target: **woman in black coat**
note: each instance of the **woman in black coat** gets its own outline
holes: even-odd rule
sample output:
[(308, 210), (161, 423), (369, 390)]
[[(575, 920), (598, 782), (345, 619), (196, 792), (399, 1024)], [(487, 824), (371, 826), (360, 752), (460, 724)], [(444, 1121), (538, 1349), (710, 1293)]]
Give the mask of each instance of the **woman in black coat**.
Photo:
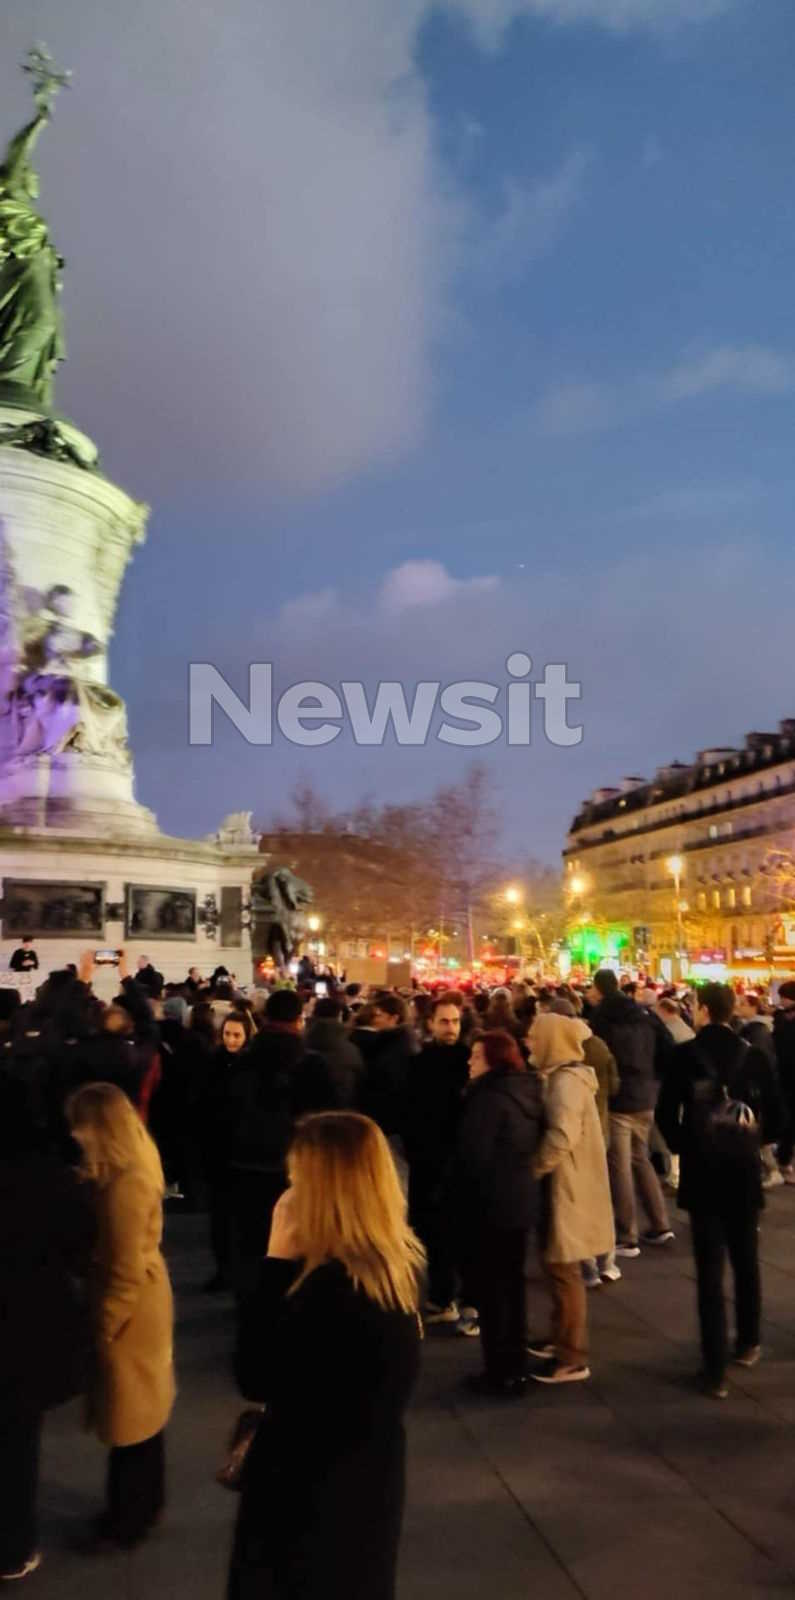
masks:
[(0, 1075), (0, 1580), (23, 1577), (40, 1565), (36, 1513), (41, 1432), (44, 1411), (80, 1393), (87, 1376), (92, 1339), (87, 1301), (80, 1285), (89, 1268), (96, 1230), (90, 1187), (44, 1151), (31, 1114), (27, 1091), (21, 1081)]
[(403, 1512), (405, 1443), (403, 1418), (417, 1374), (419, 1357), (418, 1277), (423, 1263), (421, 1247), (408, 1228), (395, 1168), (383, 1135), (370, 1120), (352, 1113), (333, 1112), (307, 1117), (298, 1126), (290, 1155), (291, 1187), (277, 1204), (259, 1288), (244, 1309), (239, 1331), (237, 1370), (242, 1394), (267, 1406), (247, 1461), (229, 1581), (228, 1600), (394, 1600), (396, 1564)]
[(523, 1393), (527, 1385), (526, 1257), (538, 1214), (538, 1186), (533, 1174), (533, 1159), (540, 1140), (542, 1121), (542, 1094), (536, 1075), (528, 1072), (515, 1040), (506, 1032), (495, 1030), (481, 1035), (473, 1044), (470, 1060), (470, 1084), (458, 1130), (452, 1200), (466, 1297), (478, 1307), (485, 1372), (472, 1380), (472, 1386), (513, 1396)]

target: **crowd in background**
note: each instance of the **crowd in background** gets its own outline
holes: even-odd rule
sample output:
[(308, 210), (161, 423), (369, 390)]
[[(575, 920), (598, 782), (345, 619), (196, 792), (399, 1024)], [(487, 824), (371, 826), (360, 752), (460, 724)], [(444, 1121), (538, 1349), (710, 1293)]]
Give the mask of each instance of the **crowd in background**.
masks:
[[(518, 1399), (534, 1384), (573, 1384), (590, 1378), (587, 1293), (618, 1282), (634, 1257), (670, 1245), (672, 1190), (690, 1218), (696, 1271), (705, 1392), (722, 1399), (731, 1360), (751, 1368), (760, 1358), (759, 1218), (766, 1189), (795, 1180), (795, 984), (782, 984), (774, 1016), (760, 998), (711, 983), (698, 990), (631, 983), (604, 969), (589, 983), (366, 991), (326, 970), (321, 983), (305, 958), (296, 981), (243, 990), (225, 969), (167, 984), (144, 955), (133, 974), (120, 953), (118, 998), (104, 1006), (92, 991), (93, 959), (48, 976), (29, 1005), (0, 989), (0, 1301), (0, 1572), (23, 1576), (38, 1564), (35, 1500), (42, 1417), (48, 1408), (87, 1388), (91, 1425), (109, 1451), (106, 1503), (91, 1538), (129, 1548), (153, 1529), (165, 1505), (165, 1430), (175, 1394), (171, 1290), (161, 1249), (163, 1204), (206, 1213), (213, 1268), (206, 1292), (229, 1295), (239, 1380), (247, 1398), (268, 1404), (246, 1474), (230, 1575), (230, 1595), (319, 1596), (330, 1559), (348, 1594), (391, 1600), (402, 1502), (402, 1418), (416, 1374), (421, 1324), (480, 1340), (481, 1368), (468, 1381), (480, 1392)], [(263, 1542), (260, 1510), (276, 1461), (282, 1474), (280, 1554)], [(366, 1496), (372, 1542), (352, 1556), (342, 1507)], [(538, 1260), (548, 1289), (552, 1315), (547, 1329), (528, 1327), (529, 1285)], [(736, 1343), (729, 1340), (723, 1286), (727, 1255), (735, 1277)], [(304, 1357), (313, 1377), (300, 1385)]]

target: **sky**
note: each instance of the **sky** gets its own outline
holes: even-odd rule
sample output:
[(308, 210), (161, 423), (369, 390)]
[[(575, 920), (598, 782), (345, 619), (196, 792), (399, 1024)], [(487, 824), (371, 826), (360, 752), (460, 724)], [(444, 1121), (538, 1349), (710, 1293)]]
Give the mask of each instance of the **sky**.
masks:
[[(152, 507), (148, 539), (127, 570), (111, 653), (112, 684), (127, 699), (139, 795), (171, 834), (202, 835), (240, 808), (265, 819), (300, 781), (311, 781), (333, 808), (362, 799), (412, 800), (462, 776), (475, 755), (488, 764), (507, 849), (555, 861), (573, 816), (589, 792), (795, 715), (792, 656), (795, 207), (795, 8), (790, 0), (332, 0), (143, 0), (125, 9), (90, 0), (5, 0), (0, 18), (1, 132), (10, 135), (27, 115), (26, 86), (14, 63), (40, 38), (75, 75), (39, 148), (42, 211), (67, 262), (63, 297), (69, 357), (57, 380), (57, 405), (98, 441), (106, 472)], [(361, 746), (345, 731), (323, 747), (253, 746), (219, 713), (209, 747), (188, 744), (188, 663), (211, 662), (244, 697), (250, 662), (272, 662), (276, 693), (301, 680), (403, 683), (485, 681), (505, 692), (508, 656), (529, 654), (536, 682), (547, 663), (563, 663), (583, 691), (568, 716), (584, 730), (578, 745), (548, 743), (536, 700), (529, 746), (458, 747), (431, 735), (423, 746)]]

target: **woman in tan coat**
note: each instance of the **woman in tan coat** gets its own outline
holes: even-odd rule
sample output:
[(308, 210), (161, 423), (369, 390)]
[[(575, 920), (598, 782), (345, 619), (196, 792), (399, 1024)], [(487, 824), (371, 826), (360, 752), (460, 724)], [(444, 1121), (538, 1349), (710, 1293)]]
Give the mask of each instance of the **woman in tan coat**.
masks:
[(82, 1152), (82, 1171), (94, 1183), (98, 1218), (98, 1243), (93, 1272), (93, 1300), (97, 1358), (95, 1380), (90, 1400), (89, 1422), (102, 1442), (110, 1446), (106, 1511), (100, 1520), (99, 1536), (129, 1546), (142, 1540), (157, 1520), (164, 1506), (164, 1430), (173, 1405), (175, 1390), (172, 1350), (173, 1306), (169, 1277), (161, 1251), (164, 1179), (158, 1152), (132, 1103), (118, 1087), (98, 1082), (78, 1089), (67, 1104), (69, 1123)]
[(614, 1229), (605, 1146), (597, 1108), (597, 1074), (584, 1060), (582, 1023), (577, 1019), (545, 1012), (536, 1018), (529, 1035), (533, 1064), (541, 1076), (545, 1091), (545, 1131), (533, 1165), (536, 1177), (547, 1179), (548, 1218), (544, 1250), (544, 1265), (553, 1298), (553, 1342), (535, 1352), (544, 1358), (546, 1366), (531, 1376), (542, 1383), (578, 1382), (591, 1376), (588, 1365), (586, 1296), (580, 1262), (609, 1253), (614, 1246)]

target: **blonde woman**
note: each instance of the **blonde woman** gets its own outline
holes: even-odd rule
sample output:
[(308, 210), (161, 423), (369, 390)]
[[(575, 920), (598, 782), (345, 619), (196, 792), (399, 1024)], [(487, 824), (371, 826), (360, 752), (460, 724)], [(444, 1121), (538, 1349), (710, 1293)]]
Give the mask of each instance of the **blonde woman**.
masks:
[(97, 1360), (96, 1379), (90, 1401), (90, 1421), (102, 1442), (110, 1447), (106, 1509), (98, 1527), (99, 1536), (129, 1547), (143, 1539), (157, 1520), (164, 1506), (164, 1430), (174, 1402), (175, 1388), (172, 1357), (173, 1305), (169, 1278), (161, 1250), (164, 1179), (157, 1149), (128, 1097), (114, 1085), (97, 1083), (80, 1087), (67, 1102), (68, 1123), (82, 1153), (82, 1172), (93, 1181), (98, 1218), (98, 1243), (93, 1274), (93, 1298)]
[(247, 1460), (229, 1581), (229, 1600), (314, 1600), (393, 1600), (404, 1495), (404, 1415), (417, 1375), (419, 1355), (419, 1278), (424, 1266), (423, 1250), (408, 1226), (400, 1184), (385, 1136), (371, 1119), (352, 1113), (333, 1112), (307, 1117), (298, 1124), (289, 1155), (289, 1189), (277, 1203), (259, 1288), (242, 1312), (238, 1350), (238, 1380), (246, 1398), (266, 1403), (265, 1415)]
[(615, 1241), (606, 1152), (597, 1106), (598, 1081), (595, 1070), (584, 1061), (584, 1041), (588, 1031), (578, 1019), (549, 1012), (537, 1016), (528, 1035), (533, 1065), (543, 1080), (545, 1131), (534, 1161), (535, 1177), (547, 1180), (547, 1224), (543, 1258), (553, 1302), (552, 1342), (533, 1351), (544, 1359), (544, 1367), (530, 1375), (538, 1382), (556, 1384), (587, 1380), (590, 1376), (588, 1361), (586, 1294), (580, 1264), (584, 1260), (609, 1254)]

